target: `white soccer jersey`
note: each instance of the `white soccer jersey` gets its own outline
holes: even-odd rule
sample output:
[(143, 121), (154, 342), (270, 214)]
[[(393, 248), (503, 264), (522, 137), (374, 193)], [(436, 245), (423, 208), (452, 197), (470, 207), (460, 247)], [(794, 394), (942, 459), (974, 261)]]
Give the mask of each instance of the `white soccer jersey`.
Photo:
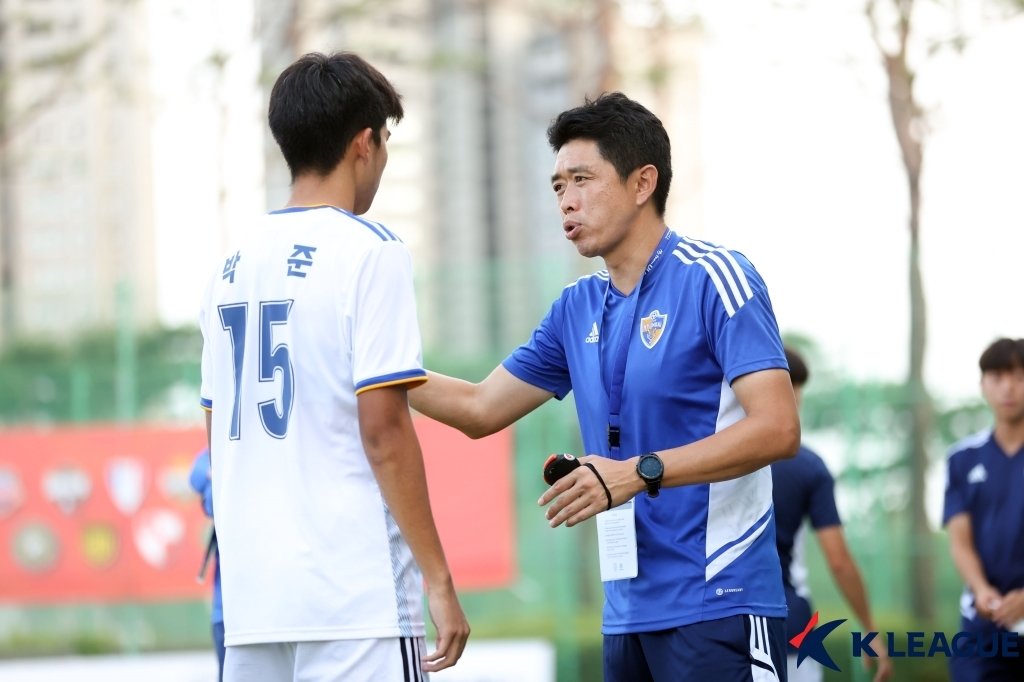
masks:
[(212, 463), (214, 514), (220, 550), (227, 644), (415, 636), (423, 636), (421, 573), (384, 502), (362, 446), (357, 413), (357, 392), (398, 383), (417, 383), (425, 380), (412, 283), (411, 260), (407, 248), (387, 228), (331, 206), (282, 210), (269, 214), (248, 239), (231, 251), (206, 290), (200, 317), (203, 339), (201, 404), (212, 411)]

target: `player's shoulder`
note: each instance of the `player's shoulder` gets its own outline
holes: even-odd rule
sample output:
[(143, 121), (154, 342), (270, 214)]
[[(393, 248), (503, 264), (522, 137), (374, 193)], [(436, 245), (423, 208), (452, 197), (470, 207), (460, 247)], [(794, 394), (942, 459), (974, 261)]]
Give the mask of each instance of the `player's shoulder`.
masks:
[(342, 217), (366, 229), (359, 233), (370, 242), (375, 244), (378, 241), (386, 243), (392, 243), (403, 244), (400, 237), (381, 222), (375, 221), (365, 217), (356, 215), (343, 210), (332, 207), (333, 211), (337, 214), (341, 214)]
[(402, 242), (399, 236), (382, 223), (334, 206), (322, 205), (309, 207), (292, 207), (274, 211), (269, 214), (270, 224), (290, 227), (301, 225), (313, 230), (324, 230), (327, 235), (344, 241), (351, 246), (361, 243), (371, 245), (382, 242)]
[(773, 471), (784, 471), (789, 475), (805, 477), (822, 472), (828, 471), (823, 459), (815, 452), (806, 446), (801, 444), (796, 454), (792, 457), (775, 461), (771, 464)]
[(951, 459), (961, 460), (975, 458), (990, 443), (992, 436), (992, 432), (989, 428), (970, 435), (954, 443), (948, 450), (948, 457)]
[(834, 478), (824, 459), (815, 451), (803, 445), (801, 445), (795, 459), (802, 463), (808, 473), (808, 477), (813, 479), (818, 484), (825, 484), (834, 481)]
[(401, 238), (384, 224), (333, 206), (321, 206), (307, 211), (275, 215), (279, 220), (273, 227), (273, 235), (266, 242), (275, 254), (284, 252), (292, 259), (299, 259), (300, 265), (308, 266), (312, 263), (329, 264), (329, 268), (340, 268), (346, 271), (353, 271), (361, 263), (380, 255), (406, 262), (411, 260), (411, 253)]
[(796, 455), (792, 459), (802, 462), (813, 465), (817, 467), (823, 467), (827, 468), (823, 459), (815, 450), (803, 444), (801, 444)]

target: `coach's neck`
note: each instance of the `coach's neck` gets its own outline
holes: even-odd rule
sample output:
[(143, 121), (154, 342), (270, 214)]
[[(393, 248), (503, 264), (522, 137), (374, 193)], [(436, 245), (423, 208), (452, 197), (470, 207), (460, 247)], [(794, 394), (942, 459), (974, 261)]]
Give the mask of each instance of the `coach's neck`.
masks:
[(662, 216), (656, 214), (652, 209), (642, 211), (635, 223), (630, 227), (626, 238), (604, 257), (612, 284), (620, 292), (628, 296), (640, 281), (655, 249), (664, 235), (665, 226)]

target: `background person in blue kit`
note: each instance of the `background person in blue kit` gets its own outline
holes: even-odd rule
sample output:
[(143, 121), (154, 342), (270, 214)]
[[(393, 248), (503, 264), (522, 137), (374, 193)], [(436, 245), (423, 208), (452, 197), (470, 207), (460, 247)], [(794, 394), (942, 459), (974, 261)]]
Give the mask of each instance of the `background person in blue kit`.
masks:
[[(218, 660), (218, 680), (223, 680), (223, 669), (225, 653), (224, 634), (224, 624), (221, 591), (221, 580), (219, 558), (216, 548), (215, 531), (211, 536), (209, 546), (206, 551), (200, 571), (200, 578), (205, 578), (210, 561), (214, 563), (211, 621), (211, 631), (214, 647)], [(212, 480), (210, 474), (210, 455), (208, 449), (203, 449), (195, 458), (190, 476), (191, 487), (199, 494), (203, 510), (207, 517), (213, 518)]]
[[(989, 345), (980, 356), (981, 390), (994, 418), (993, 428), (962, 440), (951, 448), (948, 459), (943, 521), (948, 531), (952, 559), (966, 586), (961, 598), (961, 631), (976, 634), (978, 642), (988, 650), (999, 649), (1001, 637), (1012, 637), (1007, 631), (1024, 631), (1024, 339), (1001, 338)], [(1016, 645), (1017, 657), (951, 657), (950, 670), (954, 682), (1006, 682), (1024, 680), (1024, 643), (1018, 633)]]
[(556, 156), (552, 184), (566, 238), (586, 257), (601, 257), (607, 268), (567, 286), (531, 337), (479, 384), (431, 373), (429, 381), (409, 392), (411, 406), (476, 438), (499, 431), (553, 397), (574, 393), (586, 456), (584, 464), (553, 484), (540, 500), (551, 526), (573, 526), (609, 508), (618, 531), (635, 529), (635, 543), (612, 544), (598, 532), (603, 556), (633, 554), (635, 569), (604, 575), (604, 677), (607, 682), (785, 680), (785, 601), (776, 549), (769, 463), (794, 454), (799, 444), (799, 420), (779, 332), (764, 282), (743, 254), (674, 233), (663, 220), (672, 172), (669, 138), (660, 120), (642, 105), (620, 93), (610, 93), (558, 115), (547, 134)]
[[(834, 495), (834, 480), (821, 457), (802, 444), (795, 458), (772, 462), (774, 507), (776, 516), (776, 538), (789, 612), (787, 623), (787, 641), (803, 631), (812, 617), (813, 610), (806, 581), (807, 569), (803, 562), (804, 520), (809, 521), (834, 580), (865, 631), (877, 631), (871, 613), (867, 592), (859, 570), (848, 548)], [(807, 657), (799, 663), (795, 649), (790, 648), (787, 658), (789, 682), (819, 682), (823, 675), (822, 665)], [(789, 346), (785, 351), (798, 406), (801, 401), (803, 388), (809, 378), (809, 371), (803, 356)], [(882, 644), (873, 646), (878, 658), (862, 657), (865, 666), (877, 665), (873, 681), (883, 682), (892, 676), (892, 664)]]

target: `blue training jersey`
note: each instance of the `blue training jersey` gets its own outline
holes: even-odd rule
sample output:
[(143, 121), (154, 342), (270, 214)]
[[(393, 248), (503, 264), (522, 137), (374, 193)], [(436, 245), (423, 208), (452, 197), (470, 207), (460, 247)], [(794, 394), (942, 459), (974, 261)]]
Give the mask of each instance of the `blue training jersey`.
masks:
[(802, 445), (794, 458), (774, 462), (771, 466), (773, 481), (773, 499), (776, 522), (776, 539), (789, 612), (787, 620), (787, 640), (804, 629), (812, 615), (806, 568), (803, 557), (805, 518), (809, 521), (811, 527), (816, 530), (841, 525), (834, 495), (834, 480), (821, 457)]
[[(751, 264), (739, 253), (666, 231), (638, 287), (627, 297), (612, 287), (606, 270), (582, 278), (565, 288), (531, 338), (504, 361), (505, 369), (523, 381), (552, 392), (560, 399), (573, 390), (585, 452), (620, 459), (697, 442), (738, 421), (745, 415), (730, 386), (741, 375), (762, 370), (787, 367), (780, 336), (765, 285)], [(639, 570), (637, 578), (605, 582), (604, 634), (619, 634), (657, 630), (741, 614), (781, 617), (787, 614), (776, 547), (769, 467), (736, 479), (717, 483), (666, 488), (654, 500), (641, 493), (635, 499)], [(619, 394), (620, 447), (612, 448), (609, 442), (610, 405)]]
[[(943, 516), (944, 526), (956, 514), (967, 512), (970, 516), (974, 545), (989, 583), (1002, 593), (1024, 587), (1024, 448), (1016, 453), (1005, 453), (995, 440), (990, 430), (961, 440), (951, 448), (949, 453)], [(962, 616), (973, 621), (975, 614), (973, 597), (966, 589), (961, 602)]]

